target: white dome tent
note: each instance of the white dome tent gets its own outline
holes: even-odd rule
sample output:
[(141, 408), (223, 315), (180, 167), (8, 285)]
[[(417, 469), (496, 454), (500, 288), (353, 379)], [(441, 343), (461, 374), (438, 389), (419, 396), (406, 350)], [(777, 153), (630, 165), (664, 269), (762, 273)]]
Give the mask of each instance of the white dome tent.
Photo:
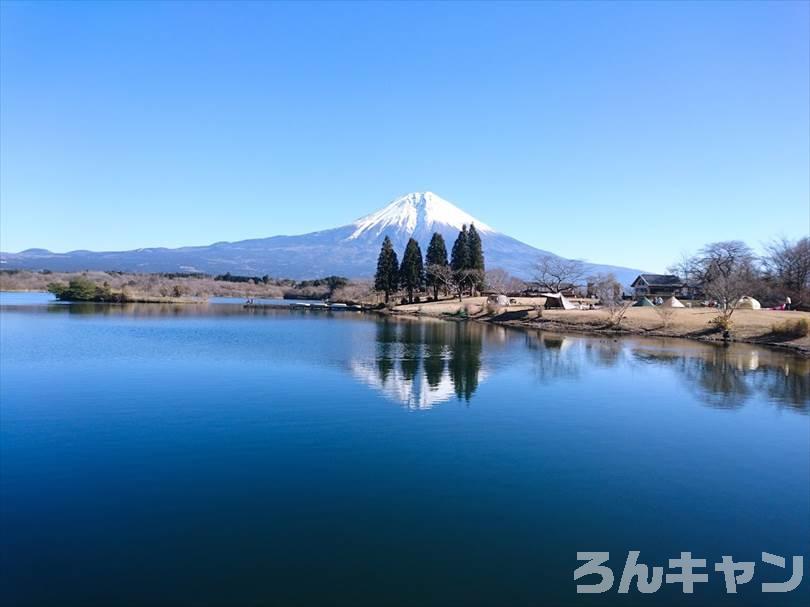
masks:
[(757, 310), (761, 309), (761, 305), (759, 301), (752, 297), (748, 296), (742, 296), (735, 306), (735, 309), (742, 309)]

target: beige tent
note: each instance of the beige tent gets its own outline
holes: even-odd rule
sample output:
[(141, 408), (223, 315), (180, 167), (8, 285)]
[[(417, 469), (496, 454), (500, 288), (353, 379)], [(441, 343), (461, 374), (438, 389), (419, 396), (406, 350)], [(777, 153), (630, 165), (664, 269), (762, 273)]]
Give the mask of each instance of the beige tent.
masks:
[(748, 296), (742, 296), (735, 306), (736, 309), (747, 309), (756, 310), (761, 309), (761, 305), (759, 301), (752, 297)]
[(662, 307), (667, 308), (685, 308), (684, 304), (679, 301), (675, 296), (672, 296), (662, 303)]
[(576, 308), (565, 296), (560, 293), (542, 293), (541, 296), (546, 298), (544, 306), (547, 309), (558, 308), (556, 309), (572, 310)]
[(487, 299), (487, 303), (502, 306), (509, 306), (509, 298), (502, 294), (490, 294)]

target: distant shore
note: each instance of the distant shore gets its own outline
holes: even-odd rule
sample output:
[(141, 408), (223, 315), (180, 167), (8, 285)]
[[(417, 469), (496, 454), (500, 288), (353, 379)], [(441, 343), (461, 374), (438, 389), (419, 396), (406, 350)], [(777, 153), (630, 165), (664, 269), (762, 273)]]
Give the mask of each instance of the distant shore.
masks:
[[(712, 308), (692, 308), (674, 309), (662, 316), (656, 308), (630, 308), (618, 327), (609, 325), (607, 312), (599, 310), (539, 310), (539, 302), (528, 298), (518, 298), (517, 303), (509, 306), (496, 307), (488, 305), (485, 297), (472, 297), (459, 302), (458, 299), (396, 306), (390, 313), (444, 318), (450, 320), (464, 319), (501, 325), (553, 331), (609, 336), (635, 335), (692, 339), (705, 342), (724, 343), (722, 334), (712, 329), (708, 322), (719, 314)], [(793, 327), (803, 319), (810, 323), (810, 312), (763, 310), (736, 310), (732, 316), (733, 325), (730, 341), (754, 344), (785, 350), (810, 358), (810, 335), (798, 336), (784, 331), (784, 327)]]

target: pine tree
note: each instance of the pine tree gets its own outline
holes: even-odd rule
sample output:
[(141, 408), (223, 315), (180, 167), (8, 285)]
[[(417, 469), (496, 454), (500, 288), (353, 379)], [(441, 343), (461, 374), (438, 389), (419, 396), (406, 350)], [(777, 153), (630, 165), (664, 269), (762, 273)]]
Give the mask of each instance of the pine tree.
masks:
[(464, 224), (453, 246), (451, 254), (451, 261), (450, 263), (457, 289), (459, 300), (461, 300), (464, 286), (469, 274), (470, 260), (470, 256), (467, 227)]
[(453, 246), (451, 256), (451, 267), (454, 272), (458, 272), (466, 270), (469, 266), (469, 252), (467, 228), (464, 224)]
[(391, 293), (397, 290), (399, 283), (399, 264), (397, 256), (390, 239), (387, 235), (382, 244), (380, 253), (378, 258), (377, 269), (375, 276), (375, 290), (385, 292), (385, 301), (387, 304)]
[(471, 292), (473, 287), (479, 290), (483, 288), (485, 273), (485, 264), (481, 238), (473, 224), (471, 224), (467, 236), (469, 255), (469, 270), (471, 270)]
[(413, 294), (415, 290), (421, 290), (424, 283), (424, 273), (422, 253), (418, 243), (415, 239), (410, 238), (406, 246), (400, 271), (400, 284), (407, 290), (409, 303), (413, 303)]
[(442, 235), (438, 233), (434, 233), (431, 239), (426, 255), (426, 284), (433, 289), (433, 296), (434, 300), (438, 300), (438, 289), (445, 283), (443, 279), (448, 268), (448, 261), (446, 247), (444, 239)]

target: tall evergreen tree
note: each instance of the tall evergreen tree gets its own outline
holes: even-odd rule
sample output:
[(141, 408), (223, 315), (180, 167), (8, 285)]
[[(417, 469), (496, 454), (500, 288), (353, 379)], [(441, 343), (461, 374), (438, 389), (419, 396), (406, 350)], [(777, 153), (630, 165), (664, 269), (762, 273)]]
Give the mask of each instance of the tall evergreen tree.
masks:
[(469, 270), (471, 270), (471, 292), (473, 287), (480, 291), (483, 287), (485, 274), (485, 264), (481, 238), (473, 224), (471, 224), (467, 236), (469, 256)]
[(453, 273), (453, 277), (457, 287), (457, 295), (461, 301), (464, 285), (468, 282), (470, 262), (470, 256), (467, 227), (464, 224), (452, 248), (450, 265)]
[(443, 236), (438, 232), (433, 234), (426, 255), (426, 282), (429, 287), (432, 287), (434, 300), (438, 300), (438, 291), (443, 282), (442, 278), (446, 273), (448, 266), (447, 250)]
[(375, 290), (385, 292), (385, 302), (388, 303), (391, 293), (397, 290), (399, 283), (399, 264), (397, 256), (390, 239), (387, 235), (382, 244), (377, 264), (377, 270), (375, 276)]
[(413, 303), (413, 294), (415, 290), (421, 290), (424, 283), (424, 271), (422, 254), (418, 243), (415, 239), (410, 238), (406, 246), (400, 270), (400, 284), (407, 290), (409, 303)]
[(451, 267), (454, 272), (459, 272), (465, 270), (469, 267), (469, 252), (467, 228), (464, 224), (453, 246), (451, 254)]

